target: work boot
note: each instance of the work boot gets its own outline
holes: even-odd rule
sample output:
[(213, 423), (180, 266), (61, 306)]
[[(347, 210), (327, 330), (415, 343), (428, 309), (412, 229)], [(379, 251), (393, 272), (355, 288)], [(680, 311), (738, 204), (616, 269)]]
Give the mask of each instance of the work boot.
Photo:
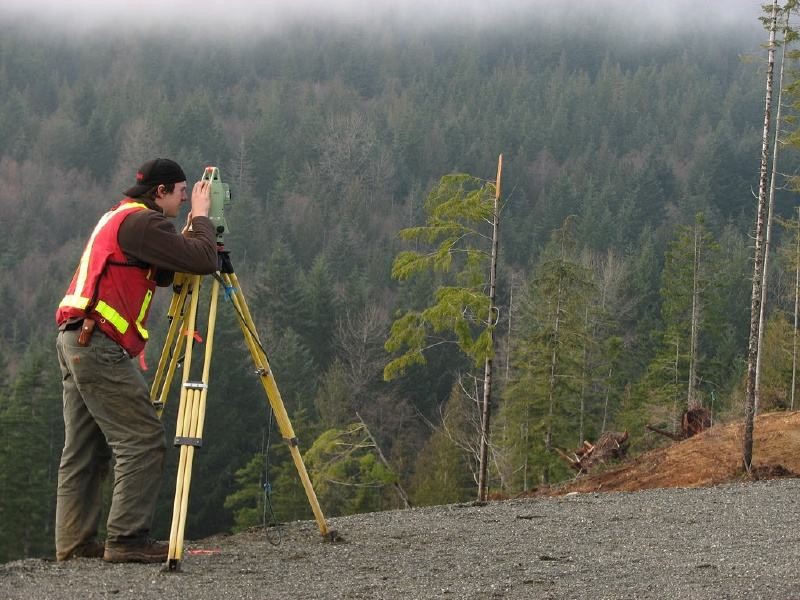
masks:
[(141, 544), (134, 544), (106, 545), (102, 560), (112, 563), (124, 563), (128, 562), (147, 563), (155, 563), (166, 562), (168, 555), (169, 547), (166, 543), (153, 540), (148, 540)]
[(101, 558), (104, 554), (104, 543), (96, 540), (91, 540), (78, 546), (65, 558), (59, 559), (60, 561), (69, 560), (75, 558)]

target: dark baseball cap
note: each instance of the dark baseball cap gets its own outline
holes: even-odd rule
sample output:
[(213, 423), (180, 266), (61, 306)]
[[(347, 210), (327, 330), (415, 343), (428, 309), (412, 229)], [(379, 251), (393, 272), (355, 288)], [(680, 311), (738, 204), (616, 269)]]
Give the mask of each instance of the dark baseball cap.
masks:
[(163, 158), (157, 158), (145, 162), (138, 170), (136, 177), (136, 185), (128, 189), (124, 192), (125, 196), (135, 198), (146, 192), (159, 184), (168, 184), (186, 181), (186, 177), (181, 167), (175, 162), (169, 159)]

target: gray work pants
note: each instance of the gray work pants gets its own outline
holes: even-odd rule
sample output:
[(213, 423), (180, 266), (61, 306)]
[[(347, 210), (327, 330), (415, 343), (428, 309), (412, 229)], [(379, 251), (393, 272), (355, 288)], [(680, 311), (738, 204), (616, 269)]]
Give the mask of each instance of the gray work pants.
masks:
[(117, 545), (142, 543), (148, 539), (163, 471), (166, 446), (163, 426), (150, 402), (148, 387), (140, 371), (119, 345), (96, 329), (88, 348), (77, 345), (78, 330), (59, 332), (56, 344), (63, 381), (63, 408), (65, 428), (65, 443), (59, 467), (55, 531), (56, 559), (67, 559), (76, 547), (96, 540), (102, 506), (102, 481), (108, 473), (112, 451), (115, 460), (113, 496), (107, 523), (107, 544)]

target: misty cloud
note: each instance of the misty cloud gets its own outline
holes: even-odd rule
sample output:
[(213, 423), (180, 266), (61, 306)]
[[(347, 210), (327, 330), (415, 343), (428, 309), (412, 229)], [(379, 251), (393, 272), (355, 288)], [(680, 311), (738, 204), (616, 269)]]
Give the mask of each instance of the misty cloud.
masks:
[(685, 0), (601, 0), (572, 2), (536, 0), (449, 0), (434, 2), (427, 0), (296, 0), (292, 3), (272, 1), (256, 3), (251, 0), (139, 0), (135, 3), (117, 0), (4, 0), (0, 6), (0, 24), (19, 28), (41, 27), (79, 35), (106, 33), (110, 36), (133, 33), (158, 31), (162, 35), (173, 33), (176, 37), (198, 35), (215, 35), (236, 36), (256, 32), (279, 32), (282, 28), (295, 24), (375, 26), (402, 27), (413, 31), (433, 28), (500, 27), (505, 23), (534, 21), (543, 25), (570, 24), (585, 27), (598, 18), (613, 19), (623, 28), (639, 31), (648, 29), (667, 35), (689, 28), (759, 28), (760, 2), (751, 0), (715, 0), (704, 2)]

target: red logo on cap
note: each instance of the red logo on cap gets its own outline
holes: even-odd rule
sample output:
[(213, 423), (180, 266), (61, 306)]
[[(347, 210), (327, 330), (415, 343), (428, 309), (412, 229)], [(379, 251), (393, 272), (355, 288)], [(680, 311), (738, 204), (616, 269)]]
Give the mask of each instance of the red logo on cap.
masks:
[(144, 174), (140, 172), (137, 172), (136, 179), (138, 181), (142, 181), (144, 178)]

